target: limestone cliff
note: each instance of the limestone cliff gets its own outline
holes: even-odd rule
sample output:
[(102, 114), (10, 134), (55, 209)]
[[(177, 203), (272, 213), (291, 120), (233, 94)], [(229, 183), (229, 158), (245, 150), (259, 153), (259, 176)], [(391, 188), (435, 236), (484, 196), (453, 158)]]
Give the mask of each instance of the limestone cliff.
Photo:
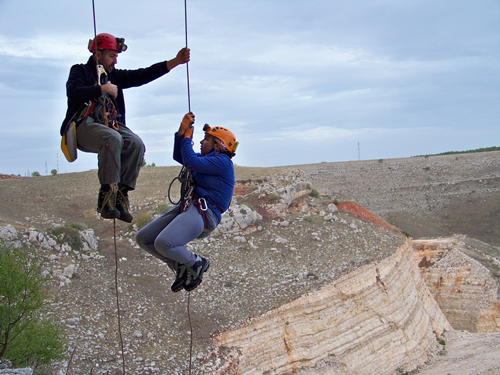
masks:
[(467, 245), (470, 240), (462, 236), (456, 236), (448, 238), (413, 241), (414, 255), (427, 285), (443, 312), (454, 329), (472, 332), (500, 332), (500, 302), (498, 298), (499, 283), (497, 274), (499, 267), (498, 261), (481, 250), (477, 240), (472, 246)]
[(391, 374), (397, 369), (412, 370), (425, 361), (429, 352), (437, 347), (437, 337), (451, 327), (427, 288), (411, 255), (411, 242), (409, 241), (396, 251), (394, 255), (380, 262), (360, 268), (354, 272), (335, 281), (316, 292), (308, 294), (250, 321), (238, 328), (220, 333), (213, 338), (217, 348), (214, 356), (220, 359), (219, 365), (212, 369), (214, 374), (230, 373), (237, 374), (282, 374), (291, 372), (300, 373), (314, 373), (315, 369), (322, 374)]

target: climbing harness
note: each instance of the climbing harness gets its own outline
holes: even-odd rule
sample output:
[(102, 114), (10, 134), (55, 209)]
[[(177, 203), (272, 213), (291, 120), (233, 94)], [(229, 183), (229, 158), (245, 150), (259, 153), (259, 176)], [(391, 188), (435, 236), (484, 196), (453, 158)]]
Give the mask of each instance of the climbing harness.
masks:
[[(168, 198), (171, 203), (176, 206), (179, 205), (180, 207), (180, 212), (184, 212), (189, 206), (191, 202), (192, 195), (194, 191), (194, 180), (192, 176), (191, 172), (187, 167), (183, 166), (178, 176), (173, 179), (169, 185), (168, 190)], [(176, 202), (173, 201), (171, 194), (171, 189), (173, 185), (177, 181), (181, 182), (180, 196), (179, 200)]]
[[(118, 131), (119, 127), (117, 120), (119, 116), (116, 110), (116, 108), (112, 100), (108, 94), (102, 94), (98, 100), (93, 110), (94, 119), (96, 122), (104, 124), (107, 127), (111, 127)], [(97, 84), (100, 86), (107, 83), (108, 79), (108, 75), (103, 66), (96, 60), (97, 64), (96, 68), (97, 70)], [(96, 35), (94, 39), (98, 38)]]
[[(199, 196), (194, 192), (195, 184), (190, 170), (184, 166), (183, 167), (178, 176), (173, 179), (170, 184), (168, 190), (168, 200), (175, 206), (179, 205), (179, 213), (185, 212), (192, 204), (196, 207), (203, 220), (204, 226), (203, 232), (209, 234), (214, 230), (208, 228), (207, 210), (209, 209), (207, 200), (204, 198)], [(179, 181), (181, 184), (180, 197), (177, 202), (172, 201), (171, 190), (172, 186), (175, 181)], [(218, 211), (222, 214), (221, 210), (214, 206)]]

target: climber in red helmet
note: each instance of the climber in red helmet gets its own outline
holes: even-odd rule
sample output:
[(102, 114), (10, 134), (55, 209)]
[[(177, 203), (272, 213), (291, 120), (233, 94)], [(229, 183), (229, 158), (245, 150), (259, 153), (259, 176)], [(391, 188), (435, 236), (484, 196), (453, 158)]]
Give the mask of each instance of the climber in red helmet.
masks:
[[(98, 176), (101, 186), (99, 192), (97, 210), (103, 218), (112, 219), (116, 218), (130, 223), (133, 218), (129, 211), (129, 203), (128, 192), (135, 189), (139, 171), (144, 159), (145, 147), (140, 137), (127, 127), (123, 90), (144, 85), (164, 75), (177, 66), (190, 61), (190, 49), (182, 48), (173, 59), (157, 63), (145, 68), (133, 70), (121, 70), (115, 68), (119, 54), (127, 50), (124, 40), (107, 33), (101, 33), (89, 41), (88, 48), (92, 54), (86, 64), (72, 65), (66, 85), (68, 107), (61, 131), (62, 136), (69, 121), (75, 121), (77, 146), (80, 151), (98, 154)], [(114, 189), (115, 183), (118, 189)]]

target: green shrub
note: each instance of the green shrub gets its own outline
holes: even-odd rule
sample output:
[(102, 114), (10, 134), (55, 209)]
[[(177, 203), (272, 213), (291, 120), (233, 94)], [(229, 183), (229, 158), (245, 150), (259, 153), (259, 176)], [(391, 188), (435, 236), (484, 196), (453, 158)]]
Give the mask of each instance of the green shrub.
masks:
[(64, 243), (68, 243), (70, 247), (74, 250), (80, 250), (82, 246), (82, 242), (79, 231), (78, 226), (82, 226), (84, 224), (76, 224), (76, 223), (69, 226), (63, 226), (57, 227), (52, 229), (51, 233), (57, 238), (57, 242), (60, 244)]
[(339, 202), (337, 199), (334, 199), (333, 202), (334, 205), (338, 206)]
[(87, 229), (87, 226), (85, 224), (79, 223), (74, 223), (70, 224), (70, 227), (75, 229), (79, 231), (82, 231)]
[(315, 189), (312, 189), (310, 195), (311, 196), (315, 198), (319, 198), (320, 197), (320, 193)]
[(13, 249), (0, 242), (0, 358), (10, 359), (14, 367), (36, 367), (50, 364), (51, 362), (61, 360), (64, 353), (64, 344), (61, 326), (47, 318), (42, 318), (47, 298), (43, 285), (50, 280), (42, 275), (42, 263), (35, 255), (28, 256), (22, 251)]
[(274, 202), (280, 199), (279, 195), (272, 193), (268, 195), (267, 198), (270, 202)]
[(141, 229), (152, 221), (153, 219), (152, 215), (148, 213), (145, 213), (138, 216), (137, 216), (135, 224), (136, 224), (139, 229)]

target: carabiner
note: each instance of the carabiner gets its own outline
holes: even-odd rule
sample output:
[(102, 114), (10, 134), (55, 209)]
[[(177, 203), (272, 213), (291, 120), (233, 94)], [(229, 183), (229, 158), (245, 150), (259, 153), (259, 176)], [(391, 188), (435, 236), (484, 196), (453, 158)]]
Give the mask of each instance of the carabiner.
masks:
[(206, 198), (199, 198), (198, 201), (200, 205), (200, 209), (203, 211), (207, 211), (208, 208), (207, 203), (205, 199)]

